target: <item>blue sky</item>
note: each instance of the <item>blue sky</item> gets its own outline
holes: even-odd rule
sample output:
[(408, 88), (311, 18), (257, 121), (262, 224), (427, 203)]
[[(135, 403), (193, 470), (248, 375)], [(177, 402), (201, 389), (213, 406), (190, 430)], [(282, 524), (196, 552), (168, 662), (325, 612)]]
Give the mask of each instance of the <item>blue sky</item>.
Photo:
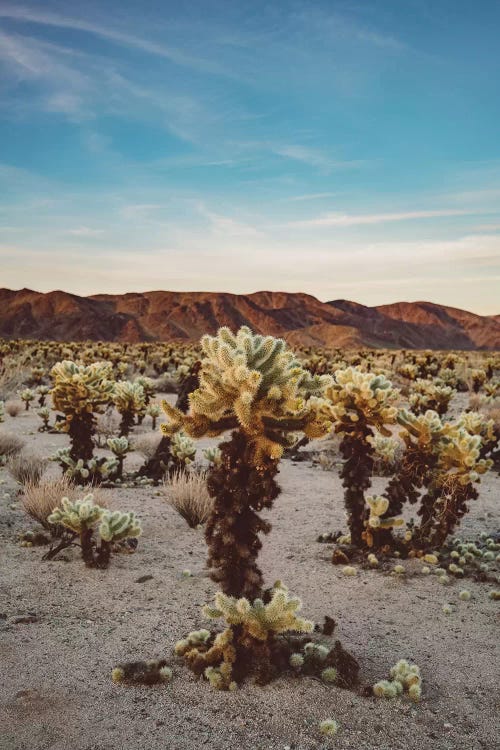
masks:
[(500, 4), (495, 0), (368, 0), (191, 2), (112, 0), (81, 3), (50, 0), (26, 3), (0, 1), (0, 285), (13, 288), (62, 289), (81, 294), (159, 289), (247, 292), (266, 289), (309, 292), (324, 300), (346, 298), (371, 305), (403, 300), (425, 299), (485, 313), (500, 313), (500, 51), (498, 43)]

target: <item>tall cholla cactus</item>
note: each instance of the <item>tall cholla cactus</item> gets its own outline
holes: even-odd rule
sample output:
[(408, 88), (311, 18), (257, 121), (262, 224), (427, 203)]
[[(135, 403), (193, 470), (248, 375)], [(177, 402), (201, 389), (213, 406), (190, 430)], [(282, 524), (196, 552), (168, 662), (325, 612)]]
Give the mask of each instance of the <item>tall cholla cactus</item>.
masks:
[(137, 382), (133, 383), (129, 381), (118, 381), (115, 386), (113, 398), (114, 403), (117, 410), (121, 415), (120, 436), (128, 436), (136, 415), (144, 411), (145, 407), (145, 394), (143, 386)]
[(280, 491), (274, 478), (278, 470), (277, 465), (290, 432), (301, 430), (313, 438), (325, 434), (327, 419), (320, 416), (322, 391), (330, 378), (311, 376), (298, 362), (283, 340), (255, 335), (246, 327), (242, 327), (235, 336), (228, 328), (221, 328), (216, 337), (204, 336), (201, 341), (204, 356), (199, 376), (199, 388), (190, 395), (190, 413), (187, 415), (163, 401), (162, 406), (170, 422), (161, 426), (165, 435), (173, 434), (182, 428), (192, 437), (215, 436), (229, 429), (234, 429), (231, 439), (221, 445), (221, 462), (212, 468), (208, 480), (209, 493), (214, 499), (213, 509), (207, 522), (205, 534), (209, 550), (208, 562), (214, 580), (219, 582), (225, 594), (253, 599), (262, 593), (262, 575), (256, 563), (261, 544), (258, 534), (270, 532), (270, 525), (258, 516), (257, 512), (270, 507)]
[(419, 489), (425, 485), (426, 491), (422, 498), (417, 513), (421, 520), (413, 535), (412, 544), (418, 548), (436, 548), (442, 545), (467, 511), (467, 501), (478, 497), (474, 486), (493, 463), (481, 457), (481, 436), (470, 434), (465, 428), (462, 418), (456, 422), (443, 422), (436, 412), (429, 410), (423, 415), (416, 416), (410, 412), (401, 409), (397, 419), (404, 429), (401, 435), (406, 445), (399, 472), (390, 482), (384, 494), (389, 500), (388, 513), (398, 516), (406, 499), (415, 504), (419, 498)]
[(481, 436), (471, 435), (463, 428), (457, 426), (440, 447), (435, 474), (432, 478), (432, 488), (428, 494), (435, 499), (431, 507), (423, 497), (421, 511), (422, 520), (419, 532), (420, 538), (429, 539), (430, 546), (437, 548), (443, 545), (448, 535), (452, 533), (460, 520), (468, 511), (467, 502), (478, 498), (478, 492), (474, 485), (480, 482), (480, 476), (491, 468), (493, 461), (480, 458), (481, 448)]
[(335, 420), (335, 432), (342, 434), (340, 450), (345, 460), (341, 472), (345, 494), (345, 501), (352, 544), (358, 547), (363, 546), (364, 541), (363, 537), (366, 516), (365, 491), (370, 486), (373, 464), (373, 444), (374, 430), (378, 430), (384, 437), (389, 437), (391, 433), (386, 429), (386, 425), (396, 423), (397, 409), (394, 405), (399, 393), (384, 376), (365, 373), (353, 367), (335, 371), (334, 382), (326, 389), (325, 396), (328, 400), (332, 419)]
[(80, 459), (84, 461), (90, 460), (93, 455), (93, 443), (92, 439), (95, 429), (95, 413), (101, 413), (112, 399), (114, 384), (112, 380), (112, 364), (104, 362), (97, 362), (86, 366), (77, 364), (69, 359), (56, 364), (52, 369), (51, 374), (53, 381), (51, 395), (54, 408), (65, 415), (65, 421), (63, 427), (69, 434), (71, 441), (70, 457), (76, 462)]
[[(449, 423), (443, 423), (436, 412), (429, 410), (423, 415), (416, 415), (402, 408), (397, 415), (398, 423), (404, 428), (400, 435), (406, 446), (397, 472), (390, 481), (384, 493), (389, 502), (387, 510), (382, 519), (399, 516), (406, 502), (413, 504), (418, 502), (420, 489), (427, 481), (430, 471), (436, 466), (438, 446), (450, 429)], [(379, 529), (374, 536), (375, 546), (385, 546), (394, 547), (395, 542), (391, 529)]]
[(177, 654), (183, 656), (196, 674), (204, 674), (214, 688), (225, 690), (235, 690), (238, 683), (250, 672), (254, 673), (258, 682), (265, 683), (274, 675), (283, 647), (276, 639), (277, 635), (288, 632), (307, 633), (313, 631), (313, 623), (297, 616), (302, 604), (298, 598), (289, 596), (287, 589), (279, 582), (273, 587), (267, 604), (261, 599), (256, 599), (251, 603), (248, 599), (231, 597), (219, 592), (215, 595), (215, 606), (204, 606), (204, 615), (211, 619), (224, 619), (228, 626), (213, 639), (209, 631), (197, 631), (177, 643), (175, 650)]

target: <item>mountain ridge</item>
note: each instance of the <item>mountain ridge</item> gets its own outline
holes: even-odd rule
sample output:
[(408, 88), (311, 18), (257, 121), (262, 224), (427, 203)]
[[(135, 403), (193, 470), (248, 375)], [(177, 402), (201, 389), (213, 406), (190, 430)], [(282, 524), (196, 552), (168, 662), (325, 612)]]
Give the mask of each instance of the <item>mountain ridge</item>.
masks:
[(292, 345), (304, 345), (351, 348), (356, 347), (436, 349), (500, 349), (500, 315), (483, 316), (457, 308), (424, 301), (400, 302), (372, 307), (341, 299), (323, 302), (306, 293), (260, 291), (245, 295), (222, 292), (175, 292), (160, 290), (119, 294), (97, 294), (84, 297), (61, 290), (43, 293), (28, 289), (13, 290), (0, 288), (0, 337), (46, 340), (103, 340), (136, 343), (142, 341), (196, 341), (205, 333), (213, 334), (223, 324), (235, 329), (246, 324), (257, 332), (284, 337)]

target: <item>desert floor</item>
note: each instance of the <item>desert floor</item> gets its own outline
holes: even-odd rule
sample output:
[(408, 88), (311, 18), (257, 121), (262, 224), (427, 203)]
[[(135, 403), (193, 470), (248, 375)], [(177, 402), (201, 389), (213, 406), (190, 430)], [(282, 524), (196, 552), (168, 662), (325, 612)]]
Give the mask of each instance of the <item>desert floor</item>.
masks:
[[(274, 527), (264, 541), (260, 562), (269, 584), (279, 577), (303, 600), (303, 614), (319, 622), (328, 613), (339, 623), (335, 634), (360, 662), (362, 683), (371, 684), (388, 676), (389, 669), (400, 657), (416, 661), (423, 673), (423, 698), (419, 705), (406, 699), (381, 700), (326, 685), (316, 679), (286, 676), (263, 688), (247, 683), (234, 693), (213, 691), (206, 682), (197, 680), (172, 654), (173, 644), (190, 630), (206, 626), (200, 607), (211, 599), (216, 587), (203, 572), (206, 550), (202, 531), (192, 530), (154, 488), (110, 490), (112, 508), (136, 510), (143, 521), (143, 533), (135, 555), (116, 555), (107, 571), (85, 569), (76, 549), (64, 553), (66, 558), (42, 563), (43, 547), (20, 548), (17, 534), (32, 526), (17, 501), (17, 487), (5, 468), (0, 473), (0, 750), (188, 750), (206, 746), (218, 750), (301, 750), (331, 747), (369, 750), (492, 750), (498, 741), (498, 603), (487, 598), (492, 585), (458, 580), (445, 587), (433, 576), (422, 576), (418, 562), (405, 562), (407, 576), (396, 579), (386, 571), (360, 571), (356, 577), (346, 577), (330, 563), (332, 545), (316, 543), (317, 534), (345, 527), (342, 492), (337, 470), (325, 471), (307, 461), (296, 464), (283, 460), (279, 477), (283, 492), (268, 515)], [(117, 662), (165, 656), (175, 670), (171, 684), (151, 687), (115, 685), (109, 675)], [(479, 495), (458, 534), (471, 539), (481, 531), (494, 532), (498, 527), (499, 477), (490, 473), (483, 481)], [(68, 443), (66, 435), (38, 434), (39, 418), (31, 411), (6, 420), (0, 429), (21, 434), (38, 453), (47, 456)], [(333, 716), (341, 726), (334, 739), (320, 736), (317, 723)], [(466, 586), (472, 593), (470, 602), (459, 601), (458, 594)], [(125, 466), (138, 465), (140, 457), (132, 454)], [(452, 602), (453, 613), (446, 616), (441, 607)], [(16, 619), (33, 614), (33, 622), (16, 623)], [(386, 480), (376, 477), (374, 489), (382, 489)], [(183, 578), (182, 570), (191, 569), (192, 577)]]

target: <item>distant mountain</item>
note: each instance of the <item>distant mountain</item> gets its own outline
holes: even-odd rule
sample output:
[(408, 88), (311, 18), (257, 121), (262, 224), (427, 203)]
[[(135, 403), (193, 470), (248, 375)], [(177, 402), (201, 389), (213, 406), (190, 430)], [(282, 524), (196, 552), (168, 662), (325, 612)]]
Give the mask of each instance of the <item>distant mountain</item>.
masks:
[(237, 295), (226, 293), (157, 291), (116, 295), (101, 294), (83, 298), (60, 290), (44, 294), (26, 289), (16, 291), (0, 288), (0, 337), (46, 340), (99, 340), (137, 342), (141, 341), (198, 340), (203, 333), (214, 333), (223, 324), (235, 329), (245, 324), (257, 332), (284, 337), (292, 344), (333, 347), (369, 347), (443, 349), (500, 349), (500, 315), (482, 316), (461, 310), (426, 302), (403, 302), (375, 307), (368, 307), (354, 302), (339, 300), (324, 303), (307, 294), (278, 292), (259, 292), (247, 295)]

